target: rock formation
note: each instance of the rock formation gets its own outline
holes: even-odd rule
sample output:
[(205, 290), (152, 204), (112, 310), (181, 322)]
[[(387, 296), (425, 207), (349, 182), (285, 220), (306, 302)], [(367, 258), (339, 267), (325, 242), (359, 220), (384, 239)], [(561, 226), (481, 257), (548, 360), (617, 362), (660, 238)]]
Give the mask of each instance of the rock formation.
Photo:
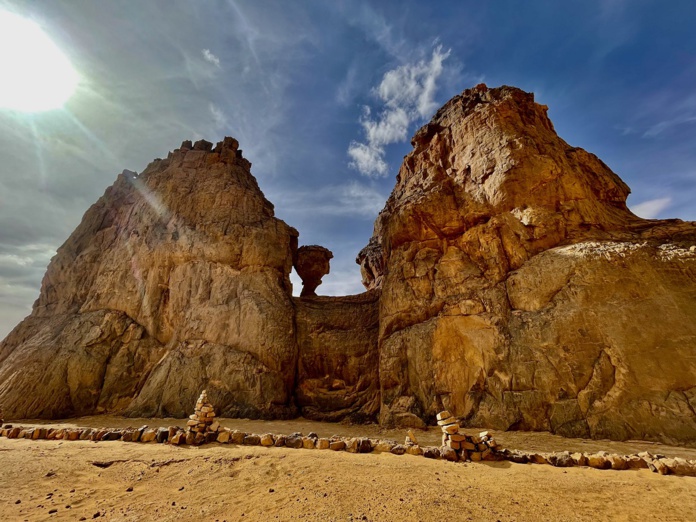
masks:
[(381, 286), (379, 343), (382, 423), (414, 426), (434, 422), (436, 413), (446, 408), (469, 425), (504, 429), (549, 430), (564, 435), (696, 442), (696, 251), (696, 223), (639, 219), (625, 207), (629, 189), (598, 157), (564, 143), (556, 134), (543, 106), (535, 103), (532, 95), (511, 87), (491, 89), (482, 84), (453, 98), (412, 138), (414, 149), (404, 160), (393, 191), (376, 222), (374, 236), (359, 258), (368, 289)]
[[(393, 191), (376, 222), (373, 236), (357, 258), (367, 292), (359, 296), (317, 297), (314, 292), (329, 268), (330, 251), (318, 246), (297, 248), (298, 232), (275, 218), (235, 140), (186, 142), (163, 160), (156, 160), (140, 175), (125, 171), (88, 212), (50, 264), (32, 313), (0, 345), (0, 405), (8, 418), (57, 417), (104, 412), (184, 417), (200, 390), (206, 389), (221, 416), (288, 418), (300, 413), (313, 419), (365, 421), (378, 418), (382, 424), (415, 427), (436, 423), (436, 414), (444, 409), (464, 425), (506, 429), (548, 430), (568, 436), (638, 438), (696, 444), (696, 224), (672, 220), (643, 220), (626, 209), (629, 188), (597, 157), (563, 142), (534, 96), (511, 87), (489, 89), (482, 84), (453, 98), (413, 138), (414, 149), (404, 160)], [(289, 276), (293, 264), (304, 282), (303, 297), (292, 298)]]
[(376, 419), (380, 406), (378, 369), (379, 361), (377, 349), (379, 291), (372, 291), (358, 296), (301, 298), (295, 300), (296, 312), (297, 338), (299, 353), (296, 397), (303, 416), (315, 420), (340, 420), (344, 418), (357, 422)]
[(324, 247), (316, 245), (301, 246), (297, 251), (296, 260), (294, 266), (303, 283), (303, 288), (301, 292), (301, 296), (316, 296), (316, 289), (321, 283), (324, 276), (330, 273), (330, 261), (333, 257), (333, 253)]
[(57, 417), (104, 412), (118, 412), (141, 416), (186, 416), (199, 391), (205, 388), (224, 416), (292, 417), (296, 414), (293, 398), (297, 355), (289, 276), (298, 232), (273, 216), (273, 207), (263, 196), (235, 139), (227, 138), (213, 149), (209, 142), (185, 143), (163, 160), (155, 160), (139, 175), (125, 171), (87, 213), (78, 227), (51, 261), (31, 315), (16, 327), (0, 345), (0, 401), (9, 417)]

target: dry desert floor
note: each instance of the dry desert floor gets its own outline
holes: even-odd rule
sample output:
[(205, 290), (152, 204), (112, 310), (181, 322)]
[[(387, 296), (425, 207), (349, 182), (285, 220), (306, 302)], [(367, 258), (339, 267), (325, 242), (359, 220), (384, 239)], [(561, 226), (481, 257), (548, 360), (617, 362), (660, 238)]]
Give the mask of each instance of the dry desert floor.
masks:
[[(0, 438), (0, 521), (29, 520), (220, 520), (416, 521), (633, 520), (696, 520), (696, 478), (658, 475), (647, 470), (614, 471), (503, 462), (485, 463), (452, 463), (408, 455), (372, 454), (211, 444), (200, 447), (174, 447), (166, 444), (113, 442), (8, 440)], [(629, 452), (646, 450), (694, 459), (696, 450), (643, 443), (619, 443), (565, 439), (546, 434), (495, 434), (503, 446), (531, 450), (552, 450)], [(246, 431), (283, 433), (316, 431), (320, 436), (361, 434), (371, 436), (377, 428), (294, 421), (283, 423), (224, 420), (225, 425)], [(64, 425), (94, 426), (167, 425), (167, 420), (137, 420), (100, 417), (72, 420)], [(421, 433), (426, 441), (437, 438), (436, 430)], [(402, 430), (380, 435), (404, 438)]]

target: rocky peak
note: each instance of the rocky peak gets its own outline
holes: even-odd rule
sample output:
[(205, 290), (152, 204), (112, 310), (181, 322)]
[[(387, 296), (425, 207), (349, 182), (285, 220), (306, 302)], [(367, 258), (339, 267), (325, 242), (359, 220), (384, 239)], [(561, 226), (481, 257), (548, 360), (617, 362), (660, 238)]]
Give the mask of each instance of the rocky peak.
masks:
[[(376, 222), (374, 236), (359, 262), (372, 279), (379, 280), (379, 265), (374, 256), (378, 244), (387, 257), (390, 250), (406, 241), (426, 241), (456, 236), (475, 229), (489, 231), (500, 248), (499, 262), (506, 267), (517, 267), (531, 255), (550, 246), (591, 237), (602, 239), (639, 221), (627, 208), (626, 199), (630, 191), (626, 184), (593, 154), (569, 145), (557, 135), (547, 115), (547, 107), (534, 102), (534, 95), (513, 87), (489, 88), (481, 84), (454, 97), (437, 112), (430, 122), (417, 131), (412, 141), (414, 149), (405, 159), (398, 173), (396, 186)], [(509, 237), (504, 238), (495, 230), (510, 229)]]

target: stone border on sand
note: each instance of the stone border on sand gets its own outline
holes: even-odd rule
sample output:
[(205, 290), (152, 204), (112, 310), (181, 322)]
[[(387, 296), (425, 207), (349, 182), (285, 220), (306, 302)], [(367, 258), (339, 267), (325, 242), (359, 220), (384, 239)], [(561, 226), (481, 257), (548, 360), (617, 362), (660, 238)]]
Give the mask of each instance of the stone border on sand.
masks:
[[(546, 464), (558, 467), (582, 466), (605, 470), (647, 469), (663, 475), (671, 474), (696, 477), (696, 461), (679, 458), (668, 458), (663, 455), (645, 452), (629, 455), (620, 455), (601, 452), (592, 454), (563, 452), (545, 453), (535, 453), (499, 448), (491, 436), (484, 432), (476, 436), (466, 436), (460, 443), (461, 450), (457, 451), (446, 443), (439, 447), (420, 447), (410, 431), (403, 445), (391, 440), (362, 437), (337, 437), (323, 438), (312, 432), (305, 436), (298, 432), (286, 435), (248, 433), (220, 427), (217, 432), (207, 431), (204, 437), (190, 437), (185, 429), (177, 426), (154, 428), (147, 427), (118, 429), (102, 428), (55, 428), (14, 426), (6, 423), (0, 430), (0, 436), (12, 439), (82, 441), (114, 441), (152, 443), (167, 443), (173, 445), (196, 445), (211, 443), (341, 451), (352, 453), (391, 453), (397, 455), (407, 454), (454, 462), (489, 461), (507, 461), (520, 464)], [(446, 442), (452, 441), (451, 434)]]

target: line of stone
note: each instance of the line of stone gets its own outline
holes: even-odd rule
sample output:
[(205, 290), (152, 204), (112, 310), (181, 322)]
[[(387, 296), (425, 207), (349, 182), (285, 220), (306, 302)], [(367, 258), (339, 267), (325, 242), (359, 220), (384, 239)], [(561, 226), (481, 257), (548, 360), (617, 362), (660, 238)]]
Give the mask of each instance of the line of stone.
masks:
[(254, 434), (222, 427), (216, 419), (215, 409), (208, 399), (207, 393), (204, 389), (195, 405), (194, 413), (189, 417), (185, 429), (177, 426), (154, 428), (147, 427), (118, 429), (15, 427), (5, 424), (0, 431), (0, 435), (12, 439), (21, 438), (25, 439), (110, 441), (168, 443), (174, 445), (200, 445), (206, 443), (236, 444), (240, 445), (313, 449), (324, 449), (354, 453), (387, 452), (398, 455), (408, 454), (453, 462), (490, 461), (509, 461), (515, 463), (547, 464), (558, 467), (587, 466), (598, 469), (626, 470), (631, 469), (647, 469), (663, 475), (671, 474), (696, 477), (696, 462), (680, 458), (670, 458), (645, 452), (625, 456), (603, 452), (592, 454), (563, 452), (547, 453), (530, 453), (517, 450), (500, 449), (489, 432), (482, 432), (477, 435), (467, 435), (460, 432), (460, 422), (448, 411), (437, 413), (437, 420), (442, 432), (442, 447), (420, 447), (414, 433), (410, 429), (403, 445), (395, 441), (362, 437), (341, 437), (321, 438), (313, 432), (305, 436), (299, 431), (290, 435)]
[[(196, 442), (196, 436), (177, 426), (156, 428), (147, 427), (118, 429), (97, 428), (49, 428), (14, 426), (7, 424), (0, 429), (0, 435), (9, 439), (51, 440), (74, 441), (111, 441), (168, 443), (172, 445), (196, 445), (210, 443), (231, 444), (253, 446), (333, 450), (354, 453), (387, 452), (397, 455), (409, 454), (434, 459), (441, 459), (453, 462), (469, 462), (473, 460), (494, 461), (508, 461), (521, 464), (546, 464), (558, 467), (583, 466), (607, 470), (647, 469), (663, 475), (671, 474), (696, 477), (696, 461), (679, 458), (668, 458), (662, 455), (645, 452), (631, 455), (620, 455), (603, 452), (592, 454), (563, 452), (543, 453), (493, 448), (479, 452), (467, 452), (466, 458), (446, 444), (440, 447), (423, 447), (413, 442), (413, 433), (409, 434), (404, 445), (394, 441), (361, 437), (339, 437), (322, 438), (311, 432), (306, 436), (298, 432), (289, 435), (257, 434), (221, 428), (216, 432), (208, 432), (203, 439)], [(480, 453), (482, 457), (478, 460), (474, 453)]]

